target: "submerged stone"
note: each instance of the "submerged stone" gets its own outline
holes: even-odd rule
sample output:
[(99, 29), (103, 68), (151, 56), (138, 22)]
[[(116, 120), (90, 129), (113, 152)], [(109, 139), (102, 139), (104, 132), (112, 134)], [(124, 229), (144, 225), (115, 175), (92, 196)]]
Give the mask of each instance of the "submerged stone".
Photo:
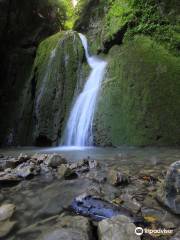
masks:
[(56, 229), (51, 231), (51, 232), (43, 234), (42, 236), (37, 239), (39, 240), (68, 240), (66, 239), (71, 240), (89, 240), (88, 234), (76, 229), (66, 228), (62, 228), (60, 229)]
[(46, 160), (45, 161), (45, 165), (46, 163), (48, 167), (56, 168), (62, 164), (66, 164), (67, 162), (67, 160), (60, 155), (56, 154), (55, 154), (48, 156)]
[(27, 163), (23, 163), (19, 165), (18, 166), (17, 168), (13, 170), (14, 174), (18, 177), (25, 178), (31, 177), (35, 175), (37, 175), (40, 170), (40, 167), (35, 164), (31, 162), (25, 162)]
[(16, 223), (15, 221), (11, 221), (7, 220), (8, 221), (4, 221), (0, 222), (0, 238), (2, 238), (8, 235), (14, 227)]
[(62, 215), (58, 215), (48, 218), (46, 218), (19, 231), (17, 235), (17, 239), (24, 239), (23, 236), (27, 237), (32, 235), (35, 234), (36, 239), (39, 240), (90, 240), (92, 235), (91, 230), (91, 226), (90, 222), (87, 218), (80, 216), (72, 216), (61, 214)]
[(122, 214), (123, 215), (127, 215), (125, 216), (131, 217), (133, 216), (132, 213), (125, 208), (121, 207), (118, 207), (115, 205), (106, 201), (100, 199), (100, 198), (93, 196), (89, 196), (85, 194), (83, 197), (83, 195), (74, 199), (71, 205), (71, 209), (75, 212), (82, 215), (90, 217), (95, 220), (97, 221), (101, 221), (101, 220)]
[(78, 177), (78, 176), (75, 170), (72, 169), (69, 164), (61, 164), (60, 168), (59, 166), (57, 172), (59, 178), (69, 179), (73, 179)]
[(116, 169), (111, 169), (108, 174), (108, 179), (111, 184), (115, 186), (127, 184), (131, 181), (130, 180), (129, 176), (125, 173)]
[(3, 221), (8, 219), (11, 218), (11, 217), (13, 214), (15, 210), (16, 206), (13, 204), (4, 204), (0, 206), (0, 221)]

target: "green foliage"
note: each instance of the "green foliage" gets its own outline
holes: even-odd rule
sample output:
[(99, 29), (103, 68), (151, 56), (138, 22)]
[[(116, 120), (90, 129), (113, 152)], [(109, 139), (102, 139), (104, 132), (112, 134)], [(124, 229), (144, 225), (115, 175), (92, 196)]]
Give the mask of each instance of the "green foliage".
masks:
[(64, 33), (62, 32), (54, 35), (41, 42), (41, 44), (39, 45), (35, 60), (34, 65), (34, 69), (37, 69), (38, 72), (39, 70), (42, 66), (46, 64), (49, 58), (50, 53), (56, 46), (58, 42), (58, 41)]
[(105, 17), (105, 27), (106, 37), (109, 38), (111, 37), (127, 23), (132, 20), (133, 16), (133, 9), (130, 3), (126, 0), (115, 0), (117, 1), (112, 0), (110, 1), (109, 2), (109, 10), (106, 16)]
[(62, 30), (67, 29), (71, 29), (73, 25), (74, 19), (74, 11), (73, 7), (72, 2), (71, 0), (42, 0), (38, 2), (39, 9), (42, 11), (45, 11), (49, 13), (47, 14), (52, 16), (50, 17), (56, 16), (57, 21), (56, 23), (59, 27)]
[(62, 1), (65, 7), (66, 11), (66, 16), (65, 27), (66, 31), (68, 29), (72, 29), (72, 28), (74, 24), (75, 18), (75, 14), (74, 9), (72, 3), (72, 1), (70, 0), (60, 0), (58, 1)]
[[(179, 6), (179, 0), (173, 0), (170, 1), (166, 0), (100, 0), (98, 1), (94, 0), (80, 0), (77, 6), (76, 13), (81, 15), (78, 20), (77, 29), (83, 29), (88, 30), (93, 27), (91, 23), (101, 21), (101, 25), (99, 29), (100, 38), (102, 43), (101, 44), (114, 38), (115, 34), (123, 29), (127, 28), (125, 36), (125, 40), (131, 40), (134, 36), (138, 34), (142, 34), (153, 37), (156, 41), (164, 45), (164, 46), (175, 54), (177, 54), (180, 47), (180, 43)], [(97, 29), (94, 29), (94, 32), (97, 32)], [(94, 35), (97, 36), (97, 33)], [(104, 46), (100, 46), (101, 48)]]
[(126, 35), (126, 39), (127, 38), (131, 37), (137, 34), (141, 34), (153, 36), (158, 42), (162, 43), (170, 50), (174, 51), (174, 53), (176, 53), (180, 43), (179, 41), (180, 39), (180, 32), (178, 29), (178, 23), (175, 19), (175, 21), (171, 21), (168, 16), (170, 16), (168, 14), (164, 12), (163, 7), (162, 5), (153, 0), (131, 0), (131, 2), (133, 9), (134, 16), (132, 21), (130, 22), (129, 26), (129, 30)]

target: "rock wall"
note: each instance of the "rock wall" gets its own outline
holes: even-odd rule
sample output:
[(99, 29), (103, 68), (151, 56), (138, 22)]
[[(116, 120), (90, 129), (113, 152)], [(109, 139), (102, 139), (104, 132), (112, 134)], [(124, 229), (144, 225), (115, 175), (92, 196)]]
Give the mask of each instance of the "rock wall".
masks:
[[(95, 142), (98, 145), (118, 145), (123, 144), (146, 145), (180, 145), (180, 134), (179, 130), (180, 118), (180, 112), (179, 108), (180, 100), (180, 83), (179, 78), (180, 72), (179, 43), (179, 30), (178, 13), (179, 5), (178, 1), (167, 1), (131, 0), (127, 1), (121, 0), (108, 1), (100, 0), (101, 1), (90, 0), (84, 5), (84, 9), (80, 18), (76, 23), (75, 27), (80, 31), (86, 33), (91, 44), (91, 48), (93, 52), (104, 54), (104, 57), (109, 61), (106, 77), (103, 84), (101, 94), (97, 108), (94, 126)], [(85, 15), (87, 16), (85, 22), (82, 20)]]
[[(179, 1), (175, 0), (170, 1), (142, 0), (87, 0), (83, 5), (81, 14), (75, 25), (75, 30), (86, 34), (89, 40), (91, 51), (101, 55), (108, 60), (109, 64), (96, 111), (94, 126), (94, 140), (97, 145), (115, 145), (124, 144), (147, 145), (180, 145), (179, 131), (178, 127), (180, 123), (179, 96), (180, 89), (179, 74), (180, 69), (179, 48)], [(61, 25), (58, 21), (57, 11), (46, 5), (47, 1), (2, 0), (0, 4), (0, 51), (1, 55), (0, 64), (0, 105), (1, 113), (0, 124), (1, 128), (0, 135), (0, 144), (19, 145), (56, 145), (62, 135), (65, 122), (78, 83), (81, 88), (89, 70), (85, 61), (83, 49), (76, 31), (61, 32), (52, 36), (41, 43), (36, 54), (38, 44), (45, 38), (58, 30)]]
[(17, 121), (15, 139), (16, 144), (45, 146), (56, 145), (58, 142), (63, 132), (64, 122), (69, 110), (74, 94), (77, 82), (81, 77), (81, 71), (84, 54), (83, 49), (78, 34), (72, 31), (69, 31), (56, 34), (45, 40), (41, 43), (38, 49), (31, 76), (19, 101), (19, 117)]
[(107, 144), (114, 145), (124, 144), (147, 145), (166, 145), (171, 144), (173, 145), (180, 144), (180, 131), (179, 127), (180, 119), (180, 111), (179, 107), (180, 101), (180, 83), (179, 79), (180, 73), (180, 62), (178, 58), (172, 55), (165, 49), (150, 38), (145, 36), (137, 36), (131, 41), (124, 42), (122, 46), (113, 46), (108, 55), (108, 64), (107, 75), (102, 87), (102, 91), (97, 109), (96, 120), (96, 142), (101, 145)]
[[(47, 0), (0, 0), (0, 52), (1, 56), (0, 61), (0, 124), (1, 127), (0, 132), (0, 144), (13, 144), (13, 135), (15, 134), (14, 123), (17, 117), (15, 113), (19, 97), (22, 93), (22, 91), (30, 74), (38, 45), (43, 39), (59, 30), (60, 26), (58, 12), (56, 6), (52, 7), (51, 1)], [(65, 11), (63, 9), (59, 8), (59, 12)]]

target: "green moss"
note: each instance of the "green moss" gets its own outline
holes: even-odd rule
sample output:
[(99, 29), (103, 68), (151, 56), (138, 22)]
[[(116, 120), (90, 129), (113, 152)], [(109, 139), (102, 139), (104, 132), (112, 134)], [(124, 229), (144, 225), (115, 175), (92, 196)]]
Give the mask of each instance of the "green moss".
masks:
[[(180, 6), (178, 0), (174, 0), (168, 1), (162, 0), (158, 1), (154, 0), (101, 0), (97, 2), (92, 0), (91, 0), (86, 3), (82, 9), (82, 12), (78, 21), (75, 27), (79, 30), (86, 31), (92, 45), (93, 49), (97, 48), (103, 49), (106, 43), (112, 40), (117, 37), (116, 42), (117, 44), (121, 44), (121, 39), (123, 38), (131, 40), (135, 35), (142, 34), (150, 36), (159, 43), (164, 45), (164, 47), (171, 51), (174, 55), (178, 55), (180, 44), (180, 36), (179, 13)], [(116, 36), (120, 31), (122, 36)]]
[(114, 144), (112, 145), (127, 144), (146, 145), (153, 144), (159, 145), (176, 144), (180, 144), (180, 131), (179, 127), (180, 121), (180, 94), (180, 83), (179, 79), (180, 71), (180, 59), (172, 55), (162, 46), (158, 44), (150, 38), (142, 36), (136, 36), (131, 42), (127, 42), (120, 47), (116, 46), (112, 48), (109, 54), (109, 64), (107, 72), (107, 77), (104, 82), (102, 92), (96, 114), (96, 141), (100, 144)]
[(62, 32), (60, 32), (52, 36), (41, 42), (38, 48), (37, 55), (36, 53), (36, 58), (34, 64), (34, 68), (37, 68), (39, 70), (42, 65), (46, 63), (47, 63), (49, 56), (51, 52), (56, 46), (59, 40), (63, 35), (64, 33)]
[(73, 98), (74, 92), (81, 70), (81, 63), (83, 56), (83, 50), (81, 42), (77, 33), (72, 31), (67, 31), (55, 35), (47, 39), (40, 44), (35, 61), (34, 66), (34, 70), (33, 74), (36, 81), (36, 87), (34, 103), (34, 117), (36, 120), (33, 125), (33, 137), (34, 141), (42, 135), (49, 139), (53, 143), (58, 141), (58, 136), (59, 138), (62, 133), (63, 128), (66, 116), (68, 114), (71, 103)]
[(131, 21), (134, 15), (133, 13), (133, 9), (131, 5), (130, 1), (122, 0), (117, 0), (115, 1), (110, 1), (109, 6), (110, 4), (109, 9), (106, 15), (105, 14), (104, 25), (104, 29), (105, 33), (104, 37), (108, 39), (109, 38), (113, 37), (113, 35), (121, 29), (130, 21)]
[[(141, 34), (148, 35), (152, 37), (158, 42), (164, 45), (167, 49), (171, 50), (176, 55), (179, 47), (180, 42), (179, 40), (180, 38), (179, 23), (175, 13), (175, 6), (171, 3), (167, 9), (165, 2), (161, 1), (158, 3), (153, 0), (131, 0), (133, 11), (134, 16), (129, 24), (129, 28), (126, 34), (126, 38), (130, 38), (137, 34)], [(174, 16), (169, 17), (174, 11)]]

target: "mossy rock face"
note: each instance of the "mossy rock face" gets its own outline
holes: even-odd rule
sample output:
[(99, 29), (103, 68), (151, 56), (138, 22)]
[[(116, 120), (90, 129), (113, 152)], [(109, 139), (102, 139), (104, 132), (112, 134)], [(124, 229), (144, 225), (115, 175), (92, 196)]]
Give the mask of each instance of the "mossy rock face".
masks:
[(110, 51), (108, 57), (109, 63), (105, 80), (104, 81), (101, 94), (97, 108), (95, 124), (95, 135), (96, 143), (102, 145), (117, 145), (124, 144), (147, 145), (155, 144), (156, 145), (171, 145), (180, 144), (180, 94), (180, 83), (179, 79), (180, 73), (180, 59), (172, 55), (160, 45), (148, 37), (142, 36), (136, 36), (133, 41), (126, 42), (120, 47), (115, 45)]
[(16, 134), (18, 122), (17, 120), (20, 116), (21, 108), (24, 103), (18, 105), (18, 101), (22, 94), (30, 76), (38, 44), (44, 39), (60, 30), (59, 21), (57, 10), (64, 10), (53, 6), (54, 1), (46, 0), (0, 0), (0, 56), (1, 54), (0, 63), (0, 112), (1, 116), (0, 121), (0, 144), (12, 145), (17, 143), (15, 143), (14, 135)]
[[(84, 54), (83, 48), (79, 37), (77, 33), (72, 31), (59, 33), (47, 39), (41, 43), (38, 49), (31, 77), (23, 97), (20, 102), (25, 102), (21, 117), (22, 121), (19, 127), (17, 138), (17, 142), (25, 144), (48, 145), (57, 144), (63, 128), (66, 116), (68, 113), (73, 98), (74, 92), (78, 79), (80, 79), (82, 63), (83, 62)], [(24, 131), (29, 131), (25, 135)]]
[(147, 36), (151, 36), (154, 40), (162, 44), (176, 55), (180, 45), (179, 15), (180, 5), (178, 0), (167, 1), (161, 0), (157, 2), (156, 0), (94, 0), (90, 0), (85, 3), (80, 17), (75, 24), (75, 29), (84, 33), (88, 36), (93, 52), (108, 52), (111, 47), (115, 44), (121, 45), (124, 37), (131, 39), (136, 35), (143, 34)]

